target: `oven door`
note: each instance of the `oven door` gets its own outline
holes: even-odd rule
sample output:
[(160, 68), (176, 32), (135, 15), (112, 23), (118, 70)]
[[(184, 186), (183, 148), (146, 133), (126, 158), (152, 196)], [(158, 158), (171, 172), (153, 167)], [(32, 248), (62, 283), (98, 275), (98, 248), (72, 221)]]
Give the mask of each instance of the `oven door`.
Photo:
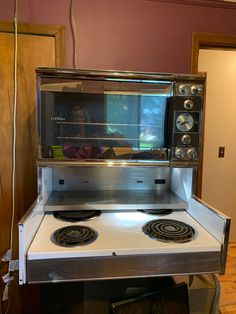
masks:
[(165, 80), (155, 80), (109, 79), (99, 80), (83, 79), (73, 80), (55, 84), (55, 78), (48, 78), (40, 80), (40, 94), (38, 106), (38, 118), (40, 146), (39, 160), (50, 161), (74, 161), (91, 160), (95, 161), (102, 160), (157, 160), (168, 161), (166, 145), (166, 118), (167, 100), (171, 96), (173, 83)]

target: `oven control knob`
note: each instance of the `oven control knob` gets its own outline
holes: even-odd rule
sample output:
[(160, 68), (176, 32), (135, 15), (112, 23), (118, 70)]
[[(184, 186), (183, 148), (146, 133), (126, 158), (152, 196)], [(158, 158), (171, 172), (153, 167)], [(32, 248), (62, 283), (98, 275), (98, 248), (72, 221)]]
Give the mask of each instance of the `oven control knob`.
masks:
[(186, 156), (185, 157), (185, 153), (184, 149), (180, 148), (176, 148), (175, 150), (175, 154), (176, 158), (180, 159), (184, 159)]
[(186, 145), (191, 143), (191, 136), (187, 134), (183, 135), (181, 138), (181, 142)]
[(200, 85), (192, 85), (190, 89), (191, 94), (193, 95), (197, 95), (201, 93), (202, 91), (202, 86)]
[(193, 101), (194, 100), (188, 99), (184, 101), (184, 108), (187, 110), (191, 110), (192, 109), (194, 104)]
[(187, 156), (188, 158), (193, 160), (197, 158), (197, 152), (195, 148), (189, 148), (187, 151)]
[(187, 92), (187, 86), (185, 84), (181, 84), (178, 89), (180, 95), (185, 95)]

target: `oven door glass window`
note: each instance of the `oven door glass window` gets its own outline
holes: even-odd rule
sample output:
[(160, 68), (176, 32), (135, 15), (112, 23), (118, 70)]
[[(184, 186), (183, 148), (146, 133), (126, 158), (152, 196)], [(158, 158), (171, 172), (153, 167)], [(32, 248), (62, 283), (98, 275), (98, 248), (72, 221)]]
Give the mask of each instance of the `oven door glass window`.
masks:
[(165, 118), (167, 98), (171, 95), (171, 83), (124, 80), (126, 81), (91, 80), (52, 82), (48, 79), (46, 83), (41, 85), (38, 109), (38, 118), (40, 149), (40, 158), (88, 160), (93, 159), (132, 159), (132, 160), (166, 159), (165, 155), (160, 154), (160, 149), (165, 149)]
[(117, 139), (116, 144), (114, 141), (114, 146), (126, 147), (130, 147), (135, 151), (142, 151), (164, 147), (164, 138), (166, 98), (162, 96), (151, 94), (150, 95), (146, 94), (112, 94), (107, 94), (106, 101), (106, 130), (108, 135)]

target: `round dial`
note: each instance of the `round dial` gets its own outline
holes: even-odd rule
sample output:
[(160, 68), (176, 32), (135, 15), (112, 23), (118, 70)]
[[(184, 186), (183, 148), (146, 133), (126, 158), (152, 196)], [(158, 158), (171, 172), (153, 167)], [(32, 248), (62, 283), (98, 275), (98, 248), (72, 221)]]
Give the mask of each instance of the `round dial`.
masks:
[(188, 99), (184, 101), (184, 108), (187, 110), (191, 110), (192, 109), (194, 104), (193, 105), (193, 100), (189, 99)]
[(179, 115), (176, 120), (176, 127), (181, 131), (186, 131), (184, 132), (191, 130), (192, 126), (193, 128), (194, 122), (193, 117), (188, 113), (183, 113)]
[(202, 91), (202, 86), (200, 85), (192, 85), (190, 90), (192, 95), (197, 95), (201, 93)]
[(183, 84), (179, 86), (179, 94), (183, 95), (186, 94), (187, 90), (187, 86), (184, 84)]
[(197, 157), (197, 152), (195, 148), (191, 148), (187, 150), (187, 157), (190, 159), (196, 159)]
[(184, 159), (185, 157), (185, 153), (184, 149), (177, 147), (175, 150), (175, 156), (179, 159)]
[(181, 142), (186, 145), (191, 143), (191, 136), (187, 134), (183, 135), (181, 138)]

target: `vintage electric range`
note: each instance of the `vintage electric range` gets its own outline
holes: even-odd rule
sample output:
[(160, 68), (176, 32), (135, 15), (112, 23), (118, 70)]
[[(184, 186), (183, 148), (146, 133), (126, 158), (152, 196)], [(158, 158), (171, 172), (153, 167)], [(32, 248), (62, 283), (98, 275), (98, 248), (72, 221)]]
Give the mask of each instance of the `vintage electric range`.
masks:
[(201, 75), (189, 75), (76, 70), (37, 68), (39, 152), (37, 163), (38, 167), (38, 198), (19, 223), (19, 238), (20, 284), (146, 277), (169, 276), (183, 274), (224, 273), (226, 260), (230, 221), (226, 216), (194, 196), (196, 183), (196, 172), (201, 158), (202, 114), (205, 77)]

